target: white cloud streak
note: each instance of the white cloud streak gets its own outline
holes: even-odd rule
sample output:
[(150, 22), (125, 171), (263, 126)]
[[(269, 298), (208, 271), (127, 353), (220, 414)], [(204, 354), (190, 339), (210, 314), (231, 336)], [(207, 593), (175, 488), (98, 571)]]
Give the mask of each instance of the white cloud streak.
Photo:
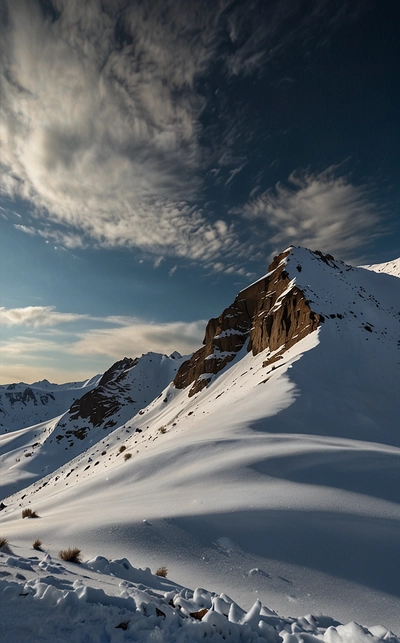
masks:
[[(71, 249), (92, 244), (103, 247), (136, 247), (159, 256), (185, 257), (210, 264), (236, 255), (241, 242), (236, 227), (218, 221), (193, 204), (200, 196), (208, 151), (204, 145), (200, 117), (207, 104), (197, 89), (197, 80), (205, 76), (217, 59), (230, 75), (255, 73), (283, 45), (281, 35), (288, 14), (294, 21), (289, 40), (306, 32), (334, 12), (332, 0), (314, 1), (305, 12), (299, 3), (273, 2), (258, 16), (262, 2), (237, 3), (232, 0), (148, 0), (139, 3), (122, 0), (48, 0), (7, 0), (2, 4), (0, 25), (1, 139), (1, 192), (11, 198), (20, 197), (31, 204), (39, 225), (20, 225), (21, 232), (38, 235)], [(237, 159), (230, 142), (220, 150), (220, 159)]]
[(379, 218), (378, 211), (372, 200), (367, 186), (354, 186), (346, 176), (336, 176), (337, 167), (332, 167), (320, 173), (295, 172), (290, 175), (288, 185), (278, 184), (255, 199), (251, 200), (241, 208), (234, 210), (246, 218), (264, 224), (271, 235), (270, 242), (275, 245), (278, 252), (289, 243), (336, 253), (343, 259), (351, 259), (359, 247), (369, 241), (373, 235), (379, 234)]
[(93, 321), (116, 326), (131, 326), (139, 321), (136, 317), (128, 316), (111, 315), (104, 317), (98, 317), (87, 314), (82, 314), (57, 311), (54, 306), (27, 306), (29, 307), (11, 308), (0, 307), (0, 324), (10, 327), (15, 326), (25, 326), (37, 328), (42, 327), (53, 327), (68, 323), (81, 322), (88, 322), (93, 325)]
[[(134, 357), (148, 351), (167, 353), (177, 350), (184, 354), (193, 352), (200, 346), (203, 339), (206, 321), (184, 322), (153, 323), (126, 316), (117, 316), (96, 317), (88, 315), (56, 311), (53, 306), (28, 306), (30, 307), (12, 309), (0, 308), (0, 324), (4, 327), (16, 327), (20, 326), (28, 328), (30, 334), (17, 336), (10, 340), (4, 340), (1, 344), (1, 353), (3, 359), (42, 353), (60, 353), (84, 356), (89, 359), (94, 356), (100, 355), (118, 359), (128, 351), (129, 355)], [(90, 327), (88, 330), (70, 330), (66, 332), (58, 330), (57, 326), (76, 323)]]
[(69, 313), (65, 313), (57, 312), (54, 307), (50, 306), (27, 306), (29, 307), (8, 309), (0, 306), (0, 324), (7, 326), (16, 326), (21, 325), (30, 326), (37, 328), (41, 326), (55, 326), (61, 324), (75, 322), (80, 320), (89, 319), (88, 315)]
[[(105, 323), (114, 325), (109, 328), (92, 328), (84, 332), (62, 333), (51, 327), (56, 323), (56, 313), (47, 317), (48, 323), (37, 330), (39, 324), (34, 322), (31, 314), (30, 323), (36, 328), (27, 334), (17, 336), (0, 342), (1, 360), (0, 383), (10, 383), (14, 381), (31, 381), (46, 377), (57, 382), (85, 379), (98, 372), (100, 363), (105, 370), (114, 361), (124, 356), (137, 357), (150, 351), (167, 354), (177, 351), (184, 355), (190, 354), (200, 347), (204, 336), (206, 320), (191, 322), (149, 323), (124, 317), (108, 317), (100, 320)], [(74, 315), (59, 314), (58, 323), (73, 321)], [(26, 317), (30, 314), (27, 309)]]
[[(2, 37), (2, 83), (1, 121), (3, 193), (32, 202), (41, 221), (39, 235), (69, 247), (81, 247), (90, 242), (105, 247), (138, 247), (152, 252), (208, 260), (229, 249), (236, 236), (232, 226), (222, 229), (189, 205), (201, 187), (198, 172), (203, 162), (203, 152), (199, 143), (199, 116), (205, 104), (194, 88), (195, 80), (207, 67), (215, 52), (217, 24), (220, 10), (210, 10), (211, 2), (200, 13), (190, 10), (185, 2), (154, 2), (138, 3), (60, 0), (53, 2), (58, 18), (54, 20), (44, 15), (37, 1), (15, 0), (8, 2)], [(20, 230), (32, 235), (32, 226)]]
[(139, 322), (128, 326), (108, 329), (94, 329), (85, 334), (68, 348), (68, 352), (75, 355), (105, 355), (117, 359), (128, 352), (130, 356), (137, 356), (149, 351), (159, 352), (169, 354), (176, 350), (183, 354), (188, 354), (200, 347), (203, 339), (206, 322), (203, 320), (189, 323), (181, 322), (161, 323), (148, 324)]

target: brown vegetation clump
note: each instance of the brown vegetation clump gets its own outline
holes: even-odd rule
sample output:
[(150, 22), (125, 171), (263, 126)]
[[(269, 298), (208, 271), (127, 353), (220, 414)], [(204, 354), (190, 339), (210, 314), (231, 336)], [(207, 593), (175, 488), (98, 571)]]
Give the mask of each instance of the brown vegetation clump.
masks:
[(197, 620), (202, 620), (204, 616), (208, 613), (209, 610), (206, 608), (204, 608), (200, 610), (195, 612), (190, 613), (190, 616)]
[(122, 445), (119, 447), (119, 453), (121, 453), (126, 450), (126, 446)]
[(3, 537), (0, 537), (0, 551), (1, 551), (5, 553), (12, 554), (8, 539)]
[(43, 542), (39, 539), (36, 539), (33, 543), (33, 545), (32, 545), (35, 550), (41, 551), (42, 543)]
[(81, 557), (81, 550), (77, 548), (70, 548), (65, 550), (61, 550), (59, 553), (59, 557), (63, 560), (69, 562), (76, 563), (80, 563), (82, 562)]
[(30, 508), (26, 508), (22, 510), (22, 518), (37, 518), (39, 517), (37, 513), (31, 509)]
[(161, 566), (156, 570), (155, 574), (160, 577), (164, 577), (163, 578), (167, 577), (168, 570), (166, 566)]
[(124, 456), (124, 460), (126, 461), (132, 457), (132, 454), (130, 453), (126, 453)]

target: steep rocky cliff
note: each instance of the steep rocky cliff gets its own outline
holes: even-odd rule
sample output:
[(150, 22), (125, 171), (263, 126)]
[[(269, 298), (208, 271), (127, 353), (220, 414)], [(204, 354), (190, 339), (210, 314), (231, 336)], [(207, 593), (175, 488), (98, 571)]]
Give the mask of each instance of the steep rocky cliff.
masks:
[[(281, 353), (311, 332), (317, 329), (318, 325), (323, 321), (323, 317), (311, 309), (309, 302), (304, 294), (289, 277), (285, 268), (290, 248), (274, 258), (267, 275), (240, 292), (232, 304), (217, 318), (211, 319), (207, 325), (203, 346), (188, 360), (182, 364), (174, 380), (176, 388), (181, 389), (192, 385), (188, 395), (191, 396), (203, 389), (214, 375), (224, 368), (247, 343), (247, 349), (255, 355), (269, 348), (269, 356), (264, 365), (279, 359)], [(316, 252), (315, 256), (326, 262), (332, 260), (331, 256)]]

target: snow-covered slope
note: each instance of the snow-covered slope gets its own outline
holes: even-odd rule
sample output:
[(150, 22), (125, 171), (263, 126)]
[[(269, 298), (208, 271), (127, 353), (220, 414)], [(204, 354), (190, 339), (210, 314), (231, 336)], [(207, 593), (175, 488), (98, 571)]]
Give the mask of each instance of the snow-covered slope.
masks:
[(87, 389), (82, 396), (77, 397), (68, 410), (60, 416), (48, 421), (0, 436), (0, 488), (4, 496), (18, 490), (52, 472), (72, 459), (108, 436), (116, 427), (125, 426), (124, 430), (128, 433), (135, 431), (129, 421), (137, 413), (143, 413), (142, 408), (158, 397), (167, 384), (173, 379), (177, 370), (184, 359), (177, 352), (169, 356), (153, 353), (149, 353), (137, 359), (125, 358), (116, 363), (97, 380), (96, 385)]
[[(400, 418), (400, 281), (392, 276), (354, 268), (332, 258), (300, 248), (290, 248), (277, 258), (266, 276), (240, 293), (234, 303), (207, 327), (204, 348), (180, 366), (173, 383), (143, 409), (124, 407), (120, 420), (107, 435), (97, 433), (84, 452), (75, 445), (60, 449), (74, 458), (35, 483), (3, 501), (6, 506), (0, 514), (2, 535), (24, 546), (39, 536), (53, 557), (60, 547), (78, 545), (88, 556), (128, 557), (135, 566), (167, 565), (176, 581), (186, 586), (201, 585), (229, 594), (248, 611), (257, 597), (272, 609), (284, 614), (327, 613), (344, 622), (355, 620), (369, 626), (380, 623), (400, 634)], [(7, 484), (17, 481), (32, 462), (30, 457), (20, 468), (7, 470)], [(21, 509), (30, 506), (40, 514), (40, 520), (22, 520)]]
[(28, 385), (24, 383), (15, 383), (7, 385), (0, 385), (0, 435), (16, 429), (20, 429), (49, 420), (64, 412), (71, 406), (72, 402), (96, 386), (101, 379), (101, 375), (97, 375), (89, 380), (64, 384), (53, 384), (45, 380)]
[(400, 277), (400, 258), (392, 261), (379, 264), (374, 264), (366, 265), (362, 266), (363, 268), (374, 271), (380, 273), (384, 273), (398, 277)]

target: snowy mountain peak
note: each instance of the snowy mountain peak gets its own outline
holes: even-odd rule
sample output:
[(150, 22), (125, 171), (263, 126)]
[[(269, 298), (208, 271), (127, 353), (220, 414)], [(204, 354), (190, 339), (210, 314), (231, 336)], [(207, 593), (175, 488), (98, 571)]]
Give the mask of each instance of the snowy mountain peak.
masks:
[(241, 291), (233, 303), (207, 325), (203, 347), (181, 366), (174, 380), (175, 386), (179, 389), (190, 386), (189, 397), (199, 392), (234, 359), (236, 355), (245, 345), (254, 356), (262, 352), (266, 352), (265, 366), (280, 360), (285, 352), (327, 320), (341, 320), (345, 323), (351, 323), (361, 330), (379, 334), (382, 341), (391, 341), (396, 348), (397, 341), (396, 331), (388, 332), (387, 327), (393, 321), (396, 329), (398, 320), (398, 309), (393, 307), (393, 294), (396, 302), (396, 293), (390, 280), (370, 275), (339, 260), (335, 260), (332, 255), (299, 247), (291, 246), (273, 260), (266, 275)]
[[(179, 366), (179, 360), (165, 355), (149, 352), (136, 359), (126, 358), (117, 362), (104, 374), (98, 386), (76, 401), (71, 407), (67, 418), (63, 418), (61, 423), (63, 430), (67, 426), (67, 431), (60, 432), (60, 436), (66, 435), (71, 447), (74, 441), (74, 435), (80, 439), (95, 428), (102, 427), (102, 432), (123, 423), (122, 418), (128, 419), (145, 407), (166, 387), (173, 378)], [(78, 422), (79, 426), (75, 424), (71, 426), (74, 422)], [(81, 426), (82, 421), (85, 426)]]
[[(291, 247), (276, 257), (271, 264), (266, 275), (240, 292), (232, 304), (217, 318), (211, 319), (207, 326), (203, 346), (186, 362), (180, 368), (174, 381), (176, 388), (184, 388), (192, 384), (189, 395), (193, 395), (203, 389), (214, 375), (222, 370), (246, 344), (248, 349), (255, 355), (267, 350), (270, 354), (274, 353), (266, 363), (279, 359), (281, 354), (318, 327), (322, 320), (321, 316), (311, 309), (309, 302), (303, 291), (296, 284), (296, 273), (290, 276), (286, 268), (290, 257), (296, 258), (295, 248)], [(334, 257), (316, 253), (320, 260), (328, 264)], [(301, 271), (301, 266), (297, 262), (297, 270)]]

